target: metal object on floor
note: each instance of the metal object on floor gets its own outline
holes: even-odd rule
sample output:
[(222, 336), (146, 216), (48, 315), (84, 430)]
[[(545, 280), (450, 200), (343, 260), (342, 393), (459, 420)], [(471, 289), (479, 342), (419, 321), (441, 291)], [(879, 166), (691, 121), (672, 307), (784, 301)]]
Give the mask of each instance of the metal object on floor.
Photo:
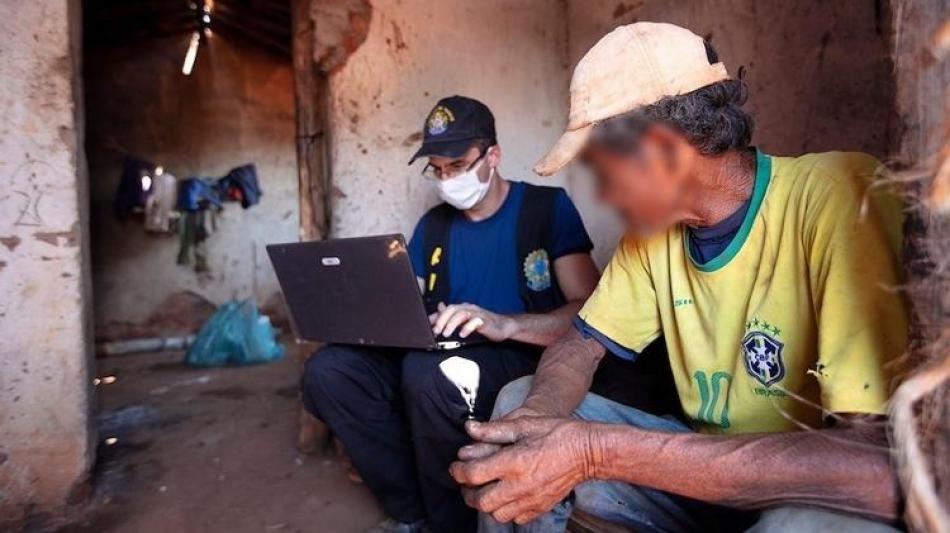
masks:
[(189, 335), (185, 336), (128, 339), (97, 344), (97, 353), (106, 356), (126, 355), (131, 354), (151, 352), (183, 350), (188, 348), (195, 341), (195, 335)]

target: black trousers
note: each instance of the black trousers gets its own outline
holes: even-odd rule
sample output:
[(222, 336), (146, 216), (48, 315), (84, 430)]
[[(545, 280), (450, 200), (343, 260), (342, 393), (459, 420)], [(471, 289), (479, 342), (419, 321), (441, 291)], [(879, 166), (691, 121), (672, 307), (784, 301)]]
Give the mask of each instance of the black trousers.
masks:
[(433, 530), (451, 532), (475, 531), (477, 522), (476, 512), (464, 504), (459, 487), (447, 472), (460, 447), (472, 441), (463, 429), (468, 410), (457, 388), (442, 375), (437, 365), (447, 357), (457, 355), (478, 362), (481, 372), (474, 416), (481, 420), (489, 420), (498, 391), (508, 382), (535, 372), (540, 349), (514, 344), (493, 344), (469, 347), (449, 352), (421, 352), (329, 345), (317, 351), (307, 362), (302, 382), (304, 404), (308, 411), (324, 421), (343, 444), (365, 483), (393, 519), (408, 523), (425, 518)]

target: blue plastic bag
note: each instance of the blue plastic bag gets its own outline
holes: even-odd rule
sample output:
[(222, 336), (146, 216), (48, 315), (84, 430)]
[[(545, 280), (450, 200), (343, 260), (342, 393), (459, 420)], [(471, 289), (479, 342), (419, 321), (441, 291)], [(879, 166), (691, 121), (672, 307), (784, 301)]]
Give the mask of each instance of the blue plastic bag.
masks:
[(209, 367), (228, 365), (245, 365), (269, 362), (280, 359), (284, 354), (284, 348), (276, 340), (276, 332), (266, 315), (261, 315), (252, 301), (230, 301), (221, 306), (203, 326), (185, 356), (185, 363), (190, 366)]

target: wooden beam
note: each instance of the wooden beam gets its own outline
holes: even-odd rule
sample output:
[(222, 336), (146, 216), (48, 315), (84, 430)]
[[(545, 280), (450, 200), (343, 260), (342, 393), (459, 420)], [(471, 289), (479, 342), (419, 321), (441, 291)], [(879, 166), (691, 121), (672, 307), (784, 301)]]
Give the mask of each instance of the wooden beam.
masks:
[(326, 238), (329, 232), (330, 217), (328, 197), (329, 181), (329, 145), (327, 121), (328, 115), (328, 80), (314, 60), (315, 28), (311, 15), (311, 5), (315, 0), (292, 0), (292, 42), (297, 131), (297, 146), (299, 185), (300, 238), (305, 241)]
[[(317, 0), (291, 0), (293, 74), (296, 114), (296, 142), (298, 166), (299, 236), (301, 241), (319, 240), (328, 237), (330, 225), (330, 216), (328, 196), (329, 171), (328, 108), (328, 81), (314, 60), (315, 26), (311, 14), (311, 4)], [(303, 453), (326, 451), (330, 440), (330, 431), (327, 425), (311, 415), (301, 406), (299, 416), (297, 447)]]

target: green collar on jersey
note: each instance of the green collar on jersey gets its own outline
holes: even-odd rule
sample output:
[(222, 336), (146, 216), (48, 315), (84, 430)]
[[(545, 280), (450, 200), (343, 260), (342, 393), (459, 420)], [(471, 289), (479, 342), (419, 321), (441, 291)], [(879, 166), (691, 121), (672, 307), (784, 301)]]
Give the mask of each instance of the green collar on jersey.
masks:
[(755, 181), (749, 207), (740, 228), (727, 247), (718, 255), (705, 263), (697, 263), (690, 252), (689, 235), (685, 228), (682, 228), (684, 240), (685, 252), (694, 266), (702, 272), (713, 272), (727, 265), (740, 251), (750, 232), (759, 211), (771, 178), (771, 157), (756, 148), (756, 170)]

